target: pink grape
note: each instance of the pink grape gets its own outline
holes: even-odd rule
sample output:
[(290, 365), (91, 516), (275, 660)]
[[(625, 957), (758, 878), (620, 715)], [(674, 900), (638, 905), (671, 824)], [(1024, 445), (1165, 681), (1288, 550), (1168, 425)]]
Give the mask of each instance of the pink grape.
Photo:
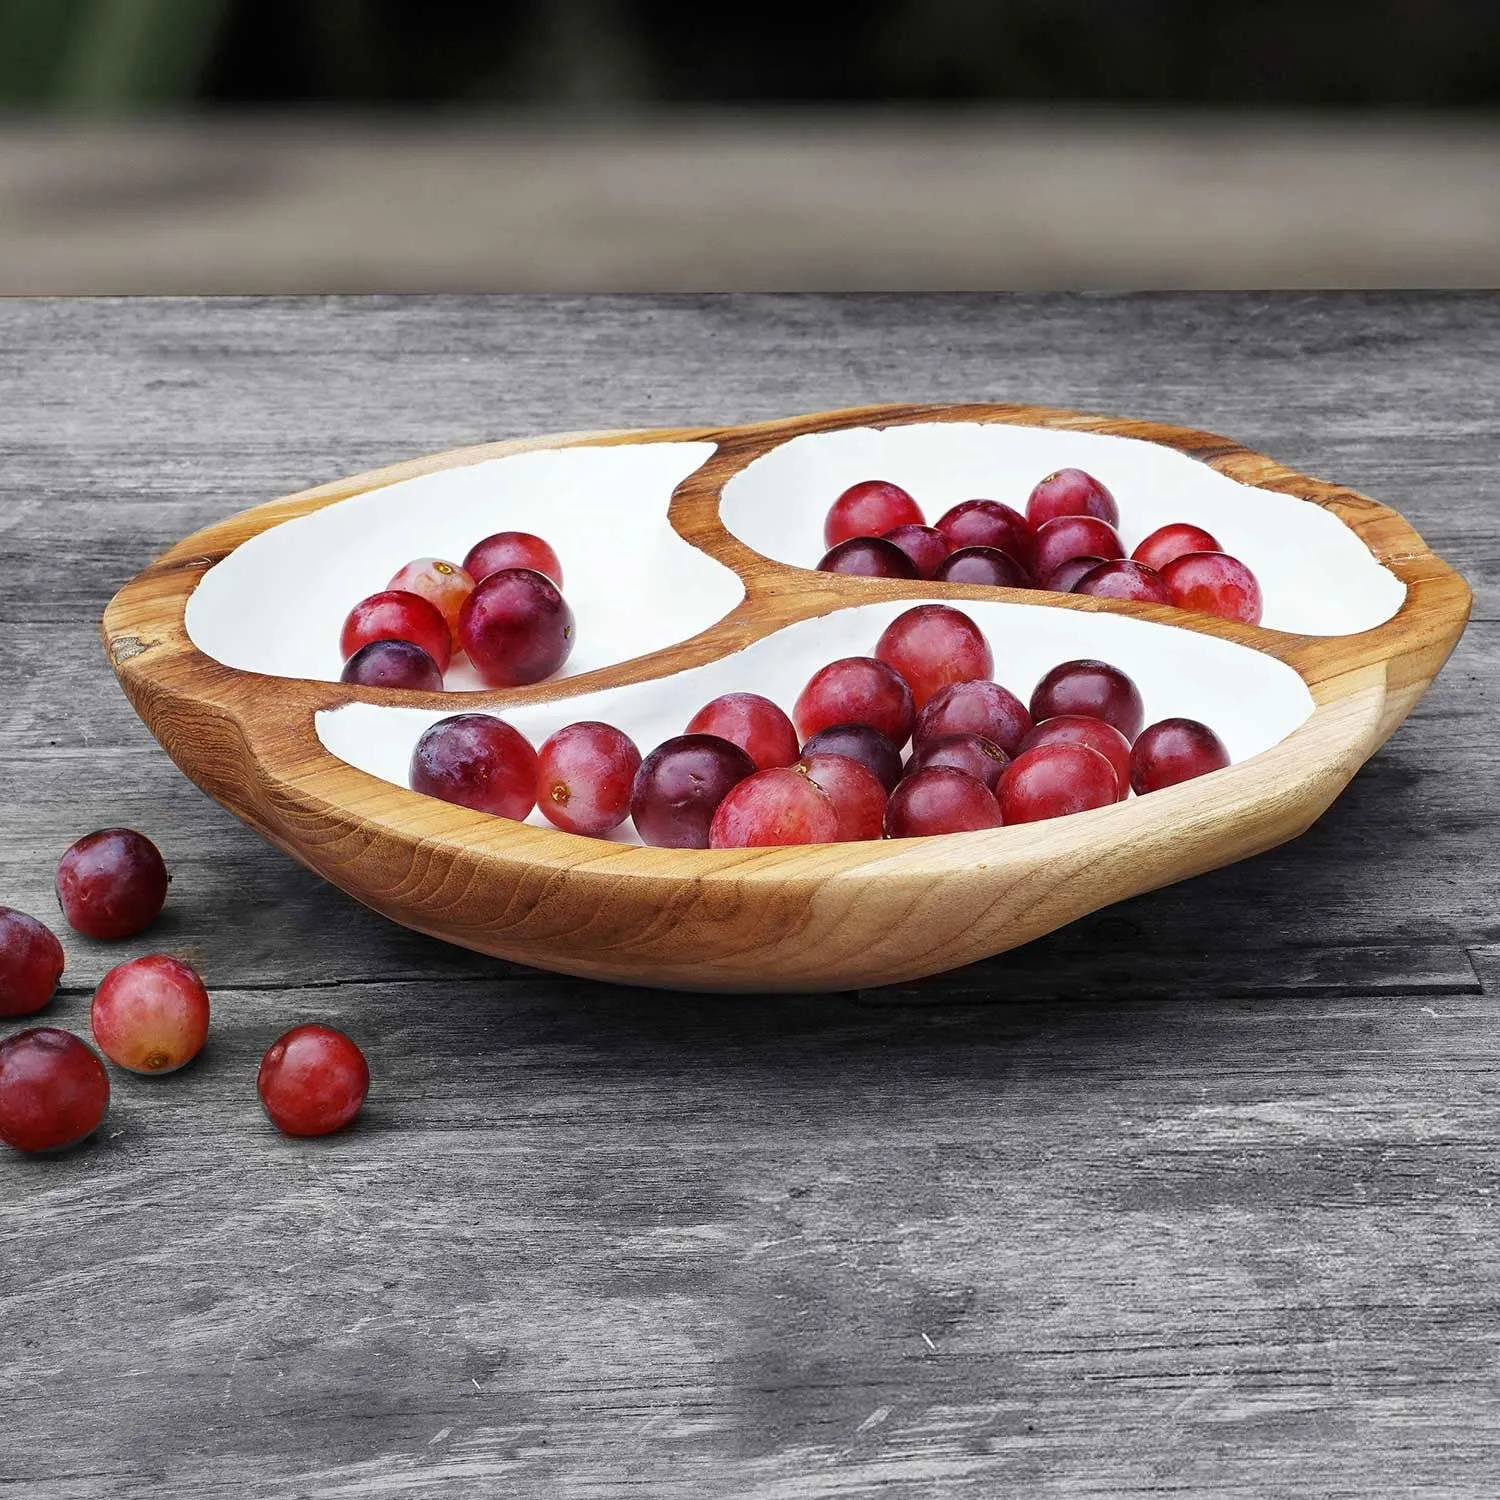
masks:
[(934, 694), (953, 682), (989, 678), (993, 669), (993, 656), (981, 630), (969, 616), (944, 604), (924, 604), (905, 611), (889, 624), (878, 640), (874, 655), (895, 669), (906, 680), (918, 711)]
[(1124, 735), (1113, 725), (1102, 719), (1085, 715), (1060, 715), (1037, 724), (1020, 743), (1020, 754), (1039, 745), (1055, 743), (1077, 743), (1085, 745), (1105, 756), (1115, 771), (1121, 800), (1126, 796), (1130, 788), (1131, 745)]
[(951, 684), (934, 695), (924, 708), (913, 729), (913, 743), (918, 748), (930, 739), (957, 734), (973, 734), (985, 738), (1009, 755), (1013, 755), (1020, 742), (1033, 726), (1033, 718), (1026, 705), (1014, 694), (1000, 684), (988, 679)]
[(915, 565), (921, 578), (931, 579), (936, 569), (950, 551), (949, 545), (942, 533), (934, 527), (906, 523), (883, 534), (883, 539), (899, 547)]
[(91, 1005), (90, 1020), (95, 1041), (106, 1057), (127, 1070), (142, 1073), (167, 1073), (182, 1067), (200, 1052), (208, 1035), (210, 1008), (208, 993), (195, 969), (173, 956), (158, 953), (131, 960), (112, 969), (100, 984)]
[(1029, 707), (1033, 720), (1038, 723), (1061, 715), (1080, 714), (1105, 719), (1133, 743), (1144, 721), (1144, 705), (1138, 688), (1126, 674), (1112, 665), (1091, 658), (1061, 663), (1043, 676), (1033, 693)]
[(631, 810), (636, 830), (645, 844), (658, 847), (703, 849), (709, 847), (711, 822), (721, 802), (735, 786), (756, 772), (755, 763), (741, 747), (715, 735), (693, 734), (672, 738), (657, 747), (644, 759), (633, 786)]
[(452, 716), (430, 726), (418, 740), (410, 764), (410, 784), (414, 790), (455, 804), (519, 821), (526, 818), (535, 804), (537, 785), (537, 754), (527, 739), (506, 722), (487, 714), (472, 713)]
[(1017, 824), (1055, 818), (1112, 804), (1119, 800), (1119, 785), (1115, 769), (1104, 755), (1082, 743), (1051, 742), (1023, 751), (1003, 772), (996, 792), (1006, 824)]
[(791, 715), (804, 740), (833, 724), (866, 723), (885, 735), (898, 748), (905, 743), (911, 732), (915, 711), (911, 690), (895, 668), (873, 657), (847, 657), (832, 662), (816, 671), (798, 696)]
[(1034, 552), (1034, 568), (1038, 577), (1048, 577), (1071, 558), (1085, 555), (1098, 557), (1107, 561), (1123, 557), (1124, 550), (1117, 533), (1107, 523), (1092, 516), (1062, 516), (1043, 525), (1036, 533)]
[(541, 537), (522, 531), (503, 531), (484, 538), (471, 549), (464, 559), (463, 568), (477, 584), (493, 573), (512, 568), (526, 568), (542, 573), (561, 591), (564, 583), (562, 566), (553, 548)]
[(735, 785), (720, 802), (710, 823), (709, 838), (710, 848), (772, 847), (836, 842), (839, 836), (839, 817), (832, 799), (819, 785), (789, 765), (758, 771)]
[(1130, 752), (1129, 770), (1131, 785), (1138, 794), (1146, 794), (1227, 767), (1230, 763), (1228, 751), (1220, 737), (1210, 728), (1199, 721), (1181, 717), (1162, 720), (1145, 728), (1137, 738)]
[(456, 650), (459, 640), (459, 621), (461, 612), (474, 588), (474, 579), (461, 566), (442, 559), (429, 557), (415, 560), (405, 565), (391, 579), (385, 588), (418, 594), (436, 607), (446, 622)]
[(996, 799), (980, 781), (962, 771), (944, 766), (934, 766), (905, 777), (892, 794), (886, 810), (885, 831), (890, 838), (905, 838), (984, 830), (1001, 826), (1002, 814)]
[(913, 580), (920, 577), (918, 566), (904, 550), (892, 542), (878, 537), (861, 536), (848, 539), (832, 547), (818, 563), (816, 570), (843, 575)]
[(1011, 507), (989, 499), (971, 499), (955, 505), (938, 520), (936, 528), (945, 540), (950, 550), (979, 546), (995, 548), (1007, 554), (1028, 569), (1031, 564), (1033, 529), (1024, 516)]
[(620, 826), (628, 818), (634, 779), (643, 760), (634, 742), (619, 729), (599, 721), (582, 721), (562, 727), (544, 742), (537, 754), (537, 805), (547, 819), (560, 829), (582, 835), (601, 836)]
[(729, 741), (747, 752), (758, 770), (790, 766), (800, 757), (800, 746), (796, 726), (777, 705), (763, 696), (747, 692), (736, 692), (720, 696), (701, 708), (688, 723), (685, 733), (691, 735), (713, 735)]
[(853, 484), (835, 500), (828, 513), (824, 527), (824, 546), (829, 549), (852, 537), (878, 537), (900, 525), (925, 525), (925, 518), (913, 497), (899, 486), (886, 481), (868, 480)]
[(444, 617), (430, 601), (417, 594), (396, 590), (386, 590), (368, 597), (355, 606), (345, 621), (340, 638), (341, 657), (346, 662), (364, 647), (381, 640), (402, 640), (418, 646), (432, 659), (440, 673), (448, 669), (453, 651), (452, 636)]
[(1259, 584), (1252, 571), (1236, 558), (1220, 552), (1199, 552), (1180, 555), (1163, 568), (1162, 577), (1177, 607), (1248, 624), (1257, 624), (1261, 621), (1263, 600)]
[(1155, 569), (1130, 560), (1111, 560), (1100, 564), (1084, 575), (1073, 585), (1072, 592), (1081, 595), (1112, 598), (1137, 602), (1168, 604), (1172, 602), (1171, 593)]
[(1027, 501), (1026, 516), (1033, 529), (1038, 529), (1058, 517), (1083, 515), (1096, 517), (1114, 527), (1119, 525), (1119, 511), (1113, 496), (1106, 486), (1087, 472), (1077, 468), (1062, 468), (1047, 476), (1034, 487)]
[(972, 776), (992, 793), (1009, 759), (1005, 752), (988, 740), (974, 734), (956, 734), (928, 739), (910, 755), (905, 769), (908, 776), (932, 766), (945, 766), (960, 770)]
[(1179, 556), (1192, 552), (1217, 552), (1222, 550), (1218, 542), (1211, 534), (1199, 527), (1186, 523), (1171, 523), (1157, 529), (1144, 538), (1131, 554), (1132, 559), (1155, 569), (1158, 573), (1169, 563)]
[(838, 839), (844, 842), (876, 840), (882, 837), (884, 814), (888, 797), (887, 790), (878, 777), (862, 763), (846, 755), (814, 752), (803, 756), (795, 768), (827, 794), (834, 806), (838, 819)]
[(303, 1024), (282, 1035), (264, 1054), (257, 1077), (257, 1088), (265, 1112), (279, 1130), (293, 1137), (320, 1137), (344, 1128), (359, 1114), (370, 1086), (369, 1068), (361, 1048), (343, 1032), (318, 1024)]

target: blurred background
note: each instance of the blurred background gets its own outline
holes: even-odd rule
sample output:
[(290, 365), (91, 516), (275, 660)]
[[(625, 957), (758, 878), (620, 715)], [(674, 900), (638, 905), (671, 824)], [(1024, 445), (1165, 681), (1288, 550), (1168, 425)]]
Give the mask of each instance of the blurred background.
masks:
[(1480, 285), (1500, 284), (1500, 0), (889, 0), (823, 6), (766, 0), (752, 9), (616, 0), (0, 0), (0, 292), (495, 290), (906, 289)]

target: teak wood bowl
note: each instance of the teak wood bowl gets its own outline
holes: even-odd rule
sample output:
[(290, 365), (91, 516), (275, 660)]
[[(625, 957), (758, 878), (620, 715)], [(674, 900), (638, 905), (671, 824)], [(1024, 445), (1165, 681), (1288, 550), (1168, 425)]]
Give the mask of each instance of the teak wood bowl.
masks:
[[(1008, 950), (1111, 902), (1244, 858), (1297, 836), (1313, 822), (1413, 707), (1459, 638), (1471, 607), (1468, 586), (1390, 509), (1205, 432), (1029, 406), (877, 407), (733, 428), (568, 434), (467, 448), (353, 477), (260, 506), (186, 538), (122, 589), (104, 615), (104, 643), (131, 703), (186, 775), (279, 847), (390, 919), (472, 949), (571, 974), (635, 983), (722, 990), (831, 990), (908, 980)], [(963, 601), (992, 639), (998, 678), (1024, 697), (1046, 666), (1084, 654), (1114, 660), (1141, 683), (1149, 719), (1186, 713), (1215, 725), (1235, 756), (1230, 768), (1164, 791), (1055, 821), (935, 838), (760, 850), (678, 851), (586, 838), (472, 812), (407, 790), (405, 760), (423, 727), (460, 708), (498, 710), (536, 741), (575, 718), (607, 718), (649, 750), (719, 691), (762, 691), (787, 705), (814, 668), (839, 655), (868, 654), (883, 624), (917, 599)], [(1051, 593), (839, 577), (815, 572), (822, 515), (834, 495), (857, 478), (888, 477), (911, 488), (930, 516), (975, 493), (1015, 503), (1042, 474), (1069, 462), (1098, 473), (1119, 497), (1126, 548), (1166, 519), (1198, 520), (1255, 569), (1266, 591), (1266, 623), (1256, 628), (1177, 610)], [(580, 636), (569, 674), (522, 690), (424, 694), (338, 684), (337, 627), (347, 609), (413, 555), (454, 555), (491, 530), (540, 530), (561, 552)]]

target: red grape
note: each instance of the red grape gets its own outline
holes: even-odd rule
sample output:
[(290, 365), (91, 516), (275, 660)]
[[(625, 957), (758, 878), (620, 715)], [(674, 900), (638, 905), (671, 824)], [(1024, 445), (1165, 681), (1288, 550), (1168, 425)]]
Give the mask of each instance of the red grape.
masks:
[(359, 649), (346, 663), (340, 677), (340, 682), (364, 686), (437, 692), (443, 689), (443, 675), (436, 662), (425, 650), (407, 640), (387, 639), (373, 641)]
[(633, 783), (631, 810), (637, 832), (647, 846), (702, 849), (709, 847), (711, 822), (721, 802), (736, 785), (755, 773), (755, 762), (740, 746), (714, 735), (692, 734), (671, 738), (647, 755)]
[(1044, 579), (1043, 587), (1049, 591), (1071, 592), (1079, 580), (1094, 569), (1104, 563), (1106, 559), (1085, 555), (1067, 559), (1059, 565)]
[(900, 525), (924, 525), (925, 519), (915, 500), (902, 488), (886, 481), (866, 480), (855, 484), (843, 492), (831, 506), (824, 524), (824, 544), (827, 549), (853, 537), (878, 537)]
[(1032, 545), (1032, 529), (1025, 517), (1008, 505), (985, 499), (971, 499), (955, 505), (938, 520), (936, 527), (951, 550), (980, 546), (997, 548), (1026, 566), (1030, 565)]
[(989, 678), (994, 667), (990, 648), (976, 623), (960, 611), (941, 604), (924, 604), (905, 611), (887, 626), (876, 646), (874, 655), (895, 669), (907, 682), (918, 710), (939, 690), (953, 682)]
[(105, 1056), (121, 1067), (139, 1073), (166, 1073), (180, 1068), (198, 1054), (206, 1041), (209, 1024), (209, 996), (199, 976), (188, 964), (166, 954), (153, 954), (129, 961), (109, 971), (97, 990), (91, 1006), (91, 1025), (95, 1041)]
[(1144, 538), (1131, 554), (1132, 559), (1148, 566), (1159, 572), (1176, 557), (1192, 552), (1217, 552), (1222, 550), (1216, 539), (1202, 528), (1186, 523), (1171, 523), (1157, 529)]
[(401, 590), (418, 594), (436, 607), (446, 622), (455, 647), (459, 639), (459, 620), (461, 612), (475, 586), (473, 578), (459, 565), (437, 558), (421, 558), (408, 563), (395, 574), (387, 585), (387, 590)]
[(552, 581), (560, 591), (564, 582), (561, 564), (553, 548), (541, 537), (522, 531), (503, 531), (487, 537), (472, 547), (464, 559), (463, 568), (477, 584), (494, 572), (515, 568), (527, 568), (541, 573)]
[(64, 952), (56, 936), (43, 924), (26, 914), (0, 905), (0, 1018), (29, 1015), (43, 1008), (53, 996), (65, 966)]
[(571, 654), (574, 644), (574, 615), (554, 583), (543, 574), (525, 567), (494, 572), (472, 591), (461, 612), (458, 635), (481, 679), (490, 687), (514, 687), (538, 682), (558, 671)]
[(768, 847), (837, 842), (839, 835), (839, 816), (829, 795), (808, 777), (790, 766), (758, 771), (735, 785), (719, 804), (712, 818), (708, 841), (712, 848)]
[(537, 754), (529, 742), (513, 727), (492, 715), (472, 713), (448, 717), (431, 725), (416, 743), (410, 766), (410, 784), (415, 791), (466, 807), (519, 821), (526, 818), (534, 806), (537, 787)]
[(904, 550), (894, 543), (878, 537), (860, 537), (849, 538), (830, 549), (817, 565), (817, 570), (841, 575), (905, 579), (916, 579), (921, 576), (917, 566)]
[(785, 713), (772, 701), (755, 693), (737, 692), (722, 695), (701, 708), (688, 723), (684, 733), (717, 736), (737, 745), (748, 753), (758, 770), (790, 766), (799, 758), (800, 748), (797, 730)]
[(917, 568), (920, 578), (929, 579), (950, 549), (941, 532), (932, 527), (914, 524), (904, 524), (884, 533), (883, 539), (892, 543), (904, 551)]
[(1016, 824), (1055, 818), (1112, 804), (1119, 800), (1119, 784), (1115, 769), (1104, 755), (1082, 743), (1053, 741), (1024, 751), (1003, 772), (996, 793), (1006, 824)]
[(1060, 716), (1079, 714), (1102, 719), (1111, 724), (1132, 743), (1144, 721), (1144, 706), (1139, 690), (1131, 679), (1118, 668), (1098, 660), (1084, 659), (1061, 663), (1043, 676), (1032, 694), (1030, 710), (1034, 723)]
[(838, 840), (845, 842), (877, 840), (882, 836), (887, 790), (878, 777), (862, 763), (846, 755), (814, 752), (803, 756), (795, 768), (827, 794), (834, 806), (838, 820)]
[(546, 740), (538, 752), (537, 804), (549, 821), (565, 831), (592, 836), (604, 835), (623, 823), (629, 815), (632, 787), (643, 758), (633, 741), (620, 730), (598, 721), (584, 721), (563, 727)]
[(960, 770), (945, 766), (934, 766), (905, 777), (892, 794), (886, 810), (885, 831), (890, 838), (904, 838), (972, 831), (999, 827), (1002, 822), (1001, 810), (995, 798), (982, 782)]
[(977, 546), (959, 549), (949, 554), (939, 566), (933, 576), (935, 581), (974, 584), (1008, 588), (1028, 588), (1031, 584), (1030, 575), (1012, 556), (996, 548)]
[(1087, 555), (1109, 560), (1123, 557), (1124, 550), (1117, 533), (1107, 523), (1092, 516), (1064, 516), (1048, 522), (1037, 530), (1034, 549), (1034, 565), (1037, 576), (1048, 577), (1072, 557)]
[(47, 1026), (20, 1031), (0, 1042), (0, 1140), (21, 1151), (36, 1152), (58, 1150), (77, 1144), (96, 1130), (107, 1112), (110, 1091), (106, 1070), (94, 1051), (72, 1034)]
[(1021, 741), (1020, 752), (1050, 743), (1077, 743), (1085, 745), (1105, 756), (1115, 770), (1121, 800), (1125, 799), (1130, 787), (1131, 744), (1119, 730), (1101, 718), (1078, 714), (1069, 714), (1050, 718), (1040, 723)]
[(905, 769), (907, 777), (932, 766), (946, 766), (962, 771), (980, 781), (992, 792), (1009, 758), (999, 747), (978, 735), (963, 733), (926, 739), (910, 756)]
[(435, 606), (422, 596), (405, 591), (387, 590), (368, 597), (357, 604), (347, 617), (341, 633), (340, 646), (342, 658), (347, 661), (363, 647), (377, 641), (402, 640), (418, 646), (433, 660), (440, 672), (448, 670), (452, 654), (452, 637), (446, 622)]
[(323, 1136), (342, 1129), (359, 1113), (368, 1091), (370, 1077), (367, 1062), (360, 1048), (346, 1034), (319, 1024), (302, 1024), (283, 1035), (268, 1049), (258, 1070), (257, 1087), (266, 1115), (284, 1134), (301, 1137)]
[(863, 723), (874, 727), (899, 748), (910, 735), (915, 712), (911, 691), (903, 677), (890, 665), (873, 657), (850, 657), (836, 660), (819, 669), (802, 689), (793, 708), (793, 720), (804, 738), (835, 724)]
[(1045, 477), (1033, 489), (1027, 501), (1026, 518), (1035, 530), (1059, 517), (1084, 515), (1096, 517), (1114, 527), (1119, 525), (1119, 511), (1113, 496), (1106, 486), (1087, 472), (1077, 468), (1062, 468)]
[(72, 844), (59, 861), (56, 884), (60, 905), (69, 924), (77, 931), (95, 939), (120, 940), (134, 936), (154, 922), (165, 904), (169, 879), (160, 851), (149, 839), (131, 829), (106, 829), (91, 834)]
[(1172, 601), (1178, 607), (1249, 624), (1259, 624), (1262, 613), (1262, 596), (1258, 582), (1251, 570), (1236, 558), (1220, 552), (1199, 552), (1182, 554), (1164, 567), (1162, 577), (1171, 593)]
[(1131, 785), (1138, 794), (1146, 794), (1226, 767), (1231, 763), (1227, 749), (1215, 731), (1199, 721), (1180, 717), (1162, 720), (1145, 728), (1137, 738), (1130, 754), (1129, 769)]
[(1072, 592), (1082, 595), (1151, 603), (1168, 604), (1172, 602), (1170, 592), (1158, 573), (1148, 566), (1129, 560), (1111, 560), (1097, 565), (1074, 584)]
[(847, 723), (828, 726), (810, 736), (802, 746), (802, 757), (837, 756), (853, 759), (872, 773), (888, 794), (902, 777), (901, 755), (892, 741), (872, 726), (862, 723)]
[(913, 742), (918, 748), (929, 739), (957, 734), (973, 734), (983, 737), (1009, 755), (1013, 755), (1022, 738), (1032, 729), (1033, 719), (1025, 704), (1005, 687), (988, 679), (953, 684), (940, 691), (925, 705), (913, 731)]

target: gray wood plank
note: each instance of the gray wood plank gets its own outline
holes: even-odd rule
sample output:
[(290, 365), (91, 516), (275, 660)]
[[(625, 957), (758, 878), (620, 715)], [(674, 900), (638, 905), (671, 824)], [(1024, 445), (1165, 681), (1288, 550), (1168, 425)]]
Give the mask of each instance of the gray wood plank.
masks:
[[(118, 948), (67, 936), (70, 971), (48, 1020), (82, 1030), (92, 984), (113, 961), (158, 945), (188, 952), (210, 977), (217, 1010), (209, 1051), (173, 1081), (115, 1077), (115, 1113), (99, 1141), (55, 1162), (0, 1156), (0, 1494), (52, 1497), (616, 1496), (1163, 1495), (1484, 1497), (1500, 1488), (1495, 1169), (1500, 964), (1492, 706), (1500, 689), (1500, 526), (1493, 499), (1500, 298), (1474, 297), (423, 300), (0, 304), (0, 816), (0, 900), (46, 911), (55, 854), (85, 828), (123, 820), (158, 834), (178, 877), (158, 931)], [(1258, 859), (1100, 913), (1028, 949), (926, 985), (862, 996), (717, 999), (583, 985), (468, 956), (391, 927), (270, 849), (182, 779), (130, 713), (97, 647), (96, 616), (116, 584), (190, 527), (306, 483), (454, 443), (550, 427), (742, 418), (911, 396), (1013, 396), (1201, 423), (1395, 503), (1477, 583), (1479, 618), (1425, 703), (1307, 837)], [(343, 1025), (367, 1045), (376, 1081), (367, 1117), (346, 1137), (298, 1145), (274, 1136), (253, 1099), (255, 1061), (280, 1029), (307, 1018)]]

